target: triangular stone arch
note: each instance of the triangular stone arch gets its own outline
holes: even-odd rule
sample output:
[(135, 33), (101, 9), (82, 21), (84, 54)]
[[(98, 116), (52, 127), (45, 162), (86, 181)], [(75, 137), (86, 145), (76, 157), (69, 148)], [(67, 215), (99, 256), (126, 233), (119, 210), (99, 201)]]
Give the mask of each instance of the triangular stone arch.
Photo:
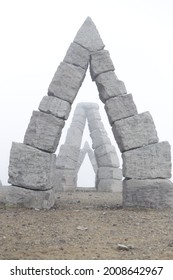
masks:
[[(101, 116), (99, 112), (99, 106), (95, 103), (88, 103), (79, 103), (76, 107), (72, 120), (71, 124), (67, 132), (65, 142), (60, 148), (59, 153), (57, 157), (56, 164), (56, 168), (55, 191), (74, 191), (77, 187), (77, 177), (78, 171), (81, 165), (87, 151), (96, 174), (96, 180), (95, 184), (96, 190), (101, 191), (114, 191), (114, 192), (122, 190), (122, 172), (119, 167), (120, 165), (118, 157), (115, 148), (111, 143), (104, 126), (101, 120)], [(92, 142), (92, 147), (94, 151), (90, 150), (88, 145), (85, 143), (85, 149), (83, 154), (80, 149), (84, 130), (87, 119), (88, 125)], [(80, 155), (82, 158), (81, 160)]]
[(88, 155), (90, 162), (93, 168), (94, 173), (96, 174), (97, 172), (97, 164), (95, 156), (93, 151), (88, 142), (87, 140), (84, 144), (83, 148), (80, 151), (77, 167), (77, 172), (78, 172), (81, 166), (82, 165), (86, 155)]
[(100, 99), (105, 103), (105, 107), (113, 132), (116, 141), (122, 153), (123, 165), (123, 175), (125, 179), (123, 183), (123, 206), (152, 207), (165, 207), (173, 205), (172, 196), (172, 184), (169, 179), (171, 176), (171, 159), (170, 144), (166, 141), (160, 143), (157, 134), (153, 120), (149, 112), (138, 113), (131, 94), (127, 94), (124, 83), (117, 78), (114, 71), (114, 66), (108, 51), (104, 49), (104, 44), (92, 20), (88, 17), (82, 25), (69, 48), (65, 57), (58, 68), (48, 89), (48, 94), (41, 103), (44, 104), (44, 109), (40, 104), (40, 111), (34, 111), (25, 135), (23, 144), (17, 143), (13, 143), (10, 155), (9, 174), (9, 182), (18, 187), (16, 191), (19, 191), (21, 187), (29, 190), (28, 197), (33, 190), (38, 190), (42, 201), (38, 207), (48, 208), (53, 205), (53, 200), (50, 201), (51, 193), (54, 184), (53, 179), (55, 161), (55, 157), (54, 153), (58, 145), (62, 129), (67, 118), (72, 104), (84, 79), (88, 63), (90, 66), (90, 71), (92, 79), (96, 83), (99, 93)]

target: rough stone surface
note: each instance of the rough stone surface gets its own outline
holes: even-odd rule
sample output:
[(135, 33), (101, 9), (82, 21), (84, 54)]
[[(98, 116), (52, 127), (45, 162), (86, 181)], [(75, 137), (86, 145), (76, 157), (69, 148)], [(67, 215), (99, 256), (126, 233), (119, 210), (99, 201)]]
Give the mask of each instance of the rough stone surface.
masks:
[(47, 190), (53, 188), (54, 182), (55, 162), (56, 158), (55, 154), (47, 153), (21, 143), (17, 143), (13, 142), (10, 154), (9, 172), (9, 178), (8, 182), (13, 185), (24, 187), (29, 189), (38, 190)]
[(92, 144), (93, 149), (95, 149), (104, 144), (111, 144), (110, 139), (109, 139), (105, 130), (100, 130), (99, 129), (92, 131), (90, 134), (90, 135), (92, 139), (93, 145)]
[(99, 111), (94, 109), (92, 110), (87, 111), (87, 118), (89, 122), (96, 121), (96, 120), (100, 120), (101, 122), (101, 117)]
[(2, 186), (4, 187), (0, 187), (0, 202), (7, 206), (15, 206), (28, 208), (35, 209), (48, 209), (48, 210), (54, 206), (55, 200), (55, 196), (53, 190), (41, 191), (37, 191), (23, 188), (15, 186)]
[(118, 97), (110, 98), (110, 99), (106, 101), (105, 106), (106, 113), (107, 113), (110, 124), (112, 125), (115, 121), (125, 118), (138, 114), (136, 106), (133, 100), (133, 98), (131, 94), (126, 94)]
[[(76, 188), (77, 180), (77, 175), (76, 170), (62, 169), (56, 169), (55, 174), (55, 185), (54, 189), (55, 193), (59, 191), (66, 191), (70, 188), (72, 190)], [(68, 189), (67, 187), (68, 185)]]
[(89, 51), (78, 44), (74, 43), (72, 43), (67, 51), (67, 52), (63, 61), (67, 63), (72, 64), (76, 66), (79, 66), (84, 69), (87, 69), (89, 61), (90, 55)]
[(88, 126), (90, 131), (91, 132), (97, 129), (102, 130), (104, 129), (104, 126), (101, 120), (100, 121), (98, 120), (90, 120), (92, 121), (88, 122)]
[(153, 119), (149, 112), (145, 112), (128, 118), (117, 121), (113, 124), (112, 128), (115, 139), (118, 145), (121, 152), (140, 147), (151, 144), (156, 143), (159, 141), (157, 134), (157, 133)]
[(63, 100), (56, 97), (50, 96), (44, 96), (39, 106), (39, 110), (46, 113), (54, 115), (56, 117), (61, 118), (67, 120), (71, 109), (71, 104), (68, 102)]
[(52, 115), (37, 111), (33, 111), (33, 113), (29, 124), (25, 134), (24, 141), (25, 144), (29, 145), (48, 152), (55, 152), (57, 148), (61, 135), (62, 128), (64, 127), (65, 121)]
[(79, 106), (83, 108), (83, 109), (88, 111), (91, 110), (96, 109), (94, 110), (99, 110), (99, 105), (97, 103), (89, 102), (81, 102), (76, 106)]
[(122, 180), (122, 170), (120, 168), (108, 167), (100, 167), (99, 169), (98, 167), (97, 178), (100, 179), (113, 179)]
[(95, 25), (91, 19), (90, 17), (87, 17), (82, 26), (81, 26), (74, 39), (74, 43), (75, 42), (92, 52), (95, 51), (100, 50), (104, 48), (104, 44), (99, 34)]
[(116, 153), (115, 152), (111, 152), (106, 154), (105, 154), (101, 156), (97, 157), (95, 153), (95, 155), (98, 167), (119, 167), (119, 161)]
[(99, 93), (100, 98), (103, 103), (104, 103), (110, 98), (126, 94), (127, 92), (126, 88), (124, 84), (121, 80), (118, 80), (114, 72), (112, 71), (108, 72), (106, 72), (101, 74), (97, 76), (95, 80)]
[(164, 208), (169, 207), (173, 208), (173, 184), (170, 180), (164, 179), (150, 179), (142, 180), (133, 179), (129, 180), (124, 180), (123, 183), (123, 207), (134, 207), (155, 208)]
[(80, 152), (80, 149), (74, 146), (65, 144), (63, 145), (61, 145), (59, 153), (56, 160), (56, 167), (59, 169), (75, 169), (77, 166), (77, 164)]
[(113, 145), (109, 144), (104, 144), (106, 145), (103, 145), (95, 149), (95, 153), (97, 157), (100, 157), (106, 154), (111, 153), (116, 153), (115, 147)]
[(0, 186), (2, 186), (2, 183), (0, 179)]
[(98, 192), (121, 192), (122, 190), (122, 182), (121, 180), (111, 179), (99, 179), (97, 183), (96, 188)]
[(153, 144), (136, 149), (125, 152), (122, 154), (123, 162), (123, 176), (127, 178), (138, 179), (144, 179), (167, 178), (171, 178), (171, 149), (170, 144), (166, 141), (155, 144)]
[(64, 100), (69, 101), (67, 102), (73, 103), (74, 100), (77, 94), (85, 76), (85, 70), (80, 67), (76, 66), (63, 62), (59, 65), (59, 66), (56, 72), (48, 89), (48, 95), (52, 96), (52, 95)]
[(67, 132), (66, 141), (64, 142), (68, 145), (73, 145), (75, 147), (80, 149), (81, 143), (82, 142), (83, 130), (80, 129), (82, 128), (74, 127), (70, 127)]
[(90, 72), (92, 80), (96, 80), (95, 79), (99, 74), (104, 73), (110, 71), (114, 71), (114, 66), (112, 60), (111, 60), (109, 52), (106, 50), (101, 50), (101, 51), (91, 54), (90, 68)]

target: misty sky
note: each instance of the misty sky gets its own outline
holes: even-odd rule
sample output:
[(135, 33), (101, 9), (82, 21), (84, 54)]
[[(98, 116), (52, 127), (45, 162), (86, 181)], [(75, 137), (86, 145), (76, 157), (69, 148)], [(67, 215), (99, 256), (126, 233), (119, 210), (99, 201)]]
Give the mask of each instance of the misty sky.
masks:
[[(173, 0), (165, 0), (91, 0), (84, 1), (76, 0), (65, 0), (61, 1), (55, 0), (1, 0), (0, 5), (0, 34), (1, 38), (0, 51), (0, 167), (0, 179), (3, 184), (7, 184), (9, 156), (12, 141), (22, 142), (33, 110), (37, 110), (42, 97), (47, 94), (47, 89), (58, 66), (63, 59), (69, 46), (86, 17), (90, 16), (95, 24), (115, 66), (115, 72), (119, 79), (123, 80), (128, 92), (132, 94), (139, 113), (149, 110), (153, 117), (160, 141), (167, 140), (173, 145), (173, 77)], [(64, 143), (67, 129), (70, 124), (75, 107), (78, 102), (97, 102), (100, 106), (100, 112), (105, 126), (113, 144), (116, 145), (104, 109), (103, 103), (99, 100), (97, 90), (88, 73), (84, 82), (72, 107), (72, 111), (64, 129), (60, 144)], [(86, 130), (83, 142), (90, 137)], [(86, 181), (84, 173), (81, 178)], [(85, 171), (88, 165), (87, 161)]]

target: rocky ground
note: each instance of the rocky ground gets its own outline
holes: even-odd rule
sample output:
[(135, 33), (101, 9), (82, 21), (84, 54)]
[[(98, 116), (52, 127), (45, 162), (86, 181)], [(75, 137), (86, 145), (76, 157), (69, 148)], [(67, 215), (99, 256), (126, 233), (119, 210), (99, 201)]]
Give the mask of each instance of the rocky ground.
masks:
[(160, 210), (122, 209), (122, 198), (120, 193), (103, 193), (78, 191), (74, 193), (59, 193), (57, 197), (57, 202), (53, 209), (49, 210), (31, 210), (19, 208), (8, 208), (1, 205), (0, 210), (0, 259), (173, 259), (173, 209)]

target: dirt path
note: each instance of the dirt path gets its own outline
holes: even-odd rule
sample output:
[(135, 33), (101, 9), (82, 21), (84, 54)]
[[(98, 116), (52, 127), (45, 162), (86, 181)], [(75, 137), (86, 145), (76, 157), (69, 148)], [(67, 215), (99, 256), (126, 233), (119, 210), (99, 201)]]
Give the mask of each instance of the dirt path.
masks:
[[(0, 208), (0, 259), (173, 259), (173, 209), (161, 210), (133, 210), (124, 210), (121, 206), (121, 194), (102, 193), (92, 192), (77, 192), (73, 193), (58, 193), (57, 202), (54, 208), (48, 211), (42, 210), (41, 211), (16, 208)], [(128, 246), (127, 250), (120, 250), (117, 244), (122, 244)]]

